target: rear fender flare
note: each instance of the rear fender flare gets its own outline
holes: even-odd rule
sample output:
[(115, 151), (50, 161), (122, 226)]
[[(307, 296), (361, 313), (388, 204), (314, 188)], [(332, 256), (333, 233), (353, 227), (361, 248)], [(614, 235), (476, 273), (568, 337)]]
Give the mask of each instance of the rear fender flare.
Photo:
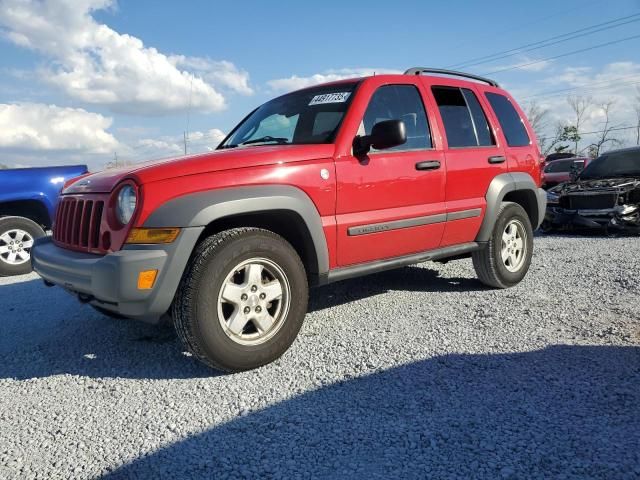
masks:
[(533, 179), (529, 174), (521, 172), (515, 172), (501, 174), (495, 177), (490, 184), (485, 197), (486, 201), (486, 209), (484, 218), (476, 238), (476, 242), (487, 242), (490, 238), (500, 210), (500, 206), (507, 194), (514, 191), (531, 191), (535, 196), (535, 212), (533, 212), (532, 225), (534, 230), (538, 228), (544, 217), (546, 208), (546, 193), (541, 189), (537, 185)]

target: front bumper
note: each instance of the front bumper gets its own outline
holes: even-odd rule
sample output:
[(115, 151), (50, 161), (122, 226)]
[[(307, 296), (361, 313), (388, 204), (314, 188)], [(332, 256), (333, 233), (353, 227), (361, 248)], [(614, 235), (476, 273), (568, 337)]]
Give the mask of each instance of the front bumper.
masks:
[[(33, 269), (48, 283), (61, 286), (84, 301), (121, 315), (151, 322), (156, 322), (168, 311), (191, 253), (204, 227), (183, 228), (177, 239), (172, 244), (156, 245), (127, 245), (123, 250), (102, 256), (63, 249), (55, 245), (51, 238), (46, 237), (37, 241), (32, 250), (31, 257)], [(142, 290), (137, 289), (138, 272), (157, 269), (158, 273), (152, 289)]]
[(549, 205), (546, 212), (545, 220), (550, 225), (554, 227), (571, 227), (584, 228), (607, 229), (623, 230), (635, 232), (640, 230), (640, 224), (625, 221), (624, 217), (621, 218), (617, 209), (596, 209), (576, 210), (564, 209), (558, 206), (553, 205)]

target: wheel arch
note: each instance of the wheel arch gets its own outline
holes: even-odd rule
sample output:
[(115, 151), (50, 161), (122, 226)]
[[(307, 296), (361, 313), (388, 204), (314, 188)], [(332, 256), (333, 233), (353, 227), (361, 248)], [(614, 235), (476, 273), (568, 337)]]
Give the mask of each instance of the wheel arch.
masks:
[(0, 217), (14, 216), (15, 217), (22, 217), (31, 220), (44, 228), (45, 230), (51, 228), (52, 222), (47, 205), (43, 201), (36, 199), (24, 199), (22, 200), (13, 200), (0, 202)]
[(519, 204), (526, 211), (534, 230), (538, 228), (544, 217), (546, 206), (546, 193), (540, 189), (529, 174), (521, 172), (500, 174), (492, 180), (486, 194), (486, 208), (485, 215), (476, 239), (477, 242), (484, 242), (488, 241), (493, 230), (502, 202), (508, 201)]
[(329, 269), (329, 258), (327, 245), (319, 212), (309, 197), (301, 190), (295, 187), (283, 185), (227, 188), (194, 193), (176, 198), (165, 203), (155, 210), (144, 223), (144, 227), (205, 227), (198, 241), (210, 235), (231, 228), (249, 226), (268, 229), (288, 240), (299, 254), (310, 276), (316, 276), (327, 273)]

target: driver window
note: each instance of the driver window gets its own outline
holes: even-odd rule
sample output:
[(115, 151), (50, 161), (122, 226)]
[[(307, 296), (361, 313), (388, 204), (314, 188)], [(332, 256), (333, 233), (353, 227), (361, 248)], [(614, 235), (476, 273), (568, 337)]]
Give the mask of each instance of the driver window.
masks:
[(373, 127), (376, 123), (386, 120), (402, 120), (405, 124), (407, 136), (407, 143), (385, 150), (396, 151), (401, 151), (432, 148), (431, 136), (423, 102), (417, 87), (410, 85), (389, 85), (380, 87), (373, 95), (368, 106), (358, 131), (358, 135), (370, 135)]

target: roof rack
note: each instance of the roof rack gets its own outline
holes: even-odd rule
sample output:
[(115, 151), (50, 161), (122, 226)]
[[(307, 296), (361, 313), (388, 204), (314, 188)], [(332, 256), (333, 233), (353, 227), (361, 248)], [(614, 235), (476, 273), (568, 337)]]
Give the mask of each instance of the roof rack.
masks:
[(425, 73), (439, 74), (446, 75), (461, 77), (472, 79), (483, 82), (495, 87), (499, 87), (498, 83), (493, 80), (483, 77), (467, 73), (451, 70), (431, 68), (421, 67), (414, 67), (409, 69), (404, 72), (405, 75), (419, 75)]

